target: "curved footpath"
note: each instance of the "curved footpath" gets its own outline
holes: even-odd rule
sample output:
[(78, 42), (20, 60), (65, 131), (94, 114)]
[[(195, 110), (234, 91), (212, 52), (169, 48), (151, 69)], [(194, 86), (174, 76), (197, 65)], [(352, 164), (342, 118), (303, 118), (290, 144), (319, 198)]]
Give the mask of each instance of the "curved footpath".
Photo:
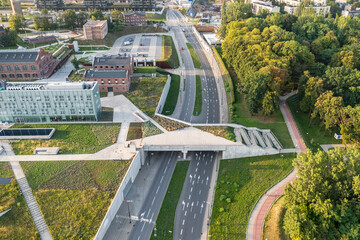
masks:
[[(286, 185), (294, 180), (296, 176), (295, 168), (290, 174), (263, 194), (258, 201), (252, 211), (248, 222), (246, 236), (247, 240), (262, 240), (262, 230), (266, 215), (270, 209), (273, 204), (279, 196), (283, 195)], [(298, 92), (295, 91), (283, 97), (280, 97), (280, 109), (284, 118), (293, 142), (296, 149), (301, 152), (306, 152), (306, 148), (304, 143), (297, 128), (294, 120), (292, 116), (291, 112), (286, 103), (286, 99), (292, 96)]]

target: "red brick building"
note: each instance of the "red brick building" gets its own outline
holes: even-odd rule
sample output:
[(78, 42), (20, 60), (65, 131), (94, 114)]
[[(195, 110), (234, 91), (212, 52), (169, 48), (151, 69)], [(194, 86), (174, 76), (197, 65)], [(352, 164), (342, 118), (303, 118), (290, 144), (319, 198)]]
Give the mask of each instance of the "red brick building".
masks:
[(128, 25), (142, 26), (146, 25), (145, 14), (146, 13), (140, 12), (125, 12), (124, 15), (125, 20), (125, 24)]
[(117, 70), (89, 70), (85, 71), (84, 76), (84, 81), (97, 81), (97, 82), (99, 86), (99, 91), (102, 92), (125, 92), (129, 91), (130, 87), (130, 78), (129, 71), (124, 69), (121, 69)]
[(134, 70), (134, 64), (132, 56), (111, 55), (105, 55), (98, 57), (94, 57), (93, 64), (93, 69), (98, 70), (113, 70), (124, 69), (128, 70), (130, 75), (133, 74)]
[(83, 26), (84, 35), (85, 39), (104, 39), (108, 32), (108, 25), (106, 20), (101, 21), (99, 20), (87, 20), (89, 21), (85, 24)]
[(46, 52), (42, 49), (37, 50), (8, 50), (0, 51), (0, 79), (38, 79), (47, 78), (51, 76), (58, 64), (57, 60), (54, 60), (51, 53)]
[(38, 36), (40, 37), (31, 38), (27, 39), (27, 42), (30, 44), (37, 44), (41, 43), (52, 42), (56, 41), (56, 37), (54, 36)]

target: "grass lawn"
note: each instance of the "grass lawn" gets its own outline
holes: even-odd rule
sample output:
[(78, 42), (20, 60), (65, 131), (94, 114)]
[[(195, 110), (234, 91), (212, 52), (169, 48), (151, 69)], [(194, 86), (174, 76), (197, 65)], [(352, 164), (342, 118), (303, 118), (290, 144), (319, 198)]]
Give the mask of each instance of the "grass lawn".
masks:
[(13, 171), (11, 170), (9, 166), (9, 162), (0, 162), (0, 178), (9, 178), (13, 176)]
[(289, 133), (287, 127), (280, 110), (277, 110), (272, 116), (264, 118), (264, 116), (260, 113), (252, 116), (248, 110), (244, 99), (242, 95), (235, 93), (236, 101), (233, 105), (234, 111), (232, 123), (237, 123), (243, 125), (247, 127), (257, 127), (261, 129), (270, 129), (275, 135), (283, 146), (283, 148), (293, 148), (294, 146)]
[(131, 162), (131, 161), (61, 161), (57, 162), (21, 162), (26, 176), (52, 235), (56, 239), (92, 239), (95, 235), (108, 208)]
[(189, 127), (190, 126), (183, 123), (176, 121), (168, 119), (169, 118), (161, 117), (156, 115), (153, 117), (153, 121), (154, 120), (164, 128), (168, 131), (172, 131), (187, 127)]
[(175, 74), (171, 75), (171, 82), (169, 91), (166, 99), (165, 104), (163, 108), (162, 114), (167, 115), (171, 115), (175, 109), (178, 99), (179, 92), (180, 88), (180, 76), (178, 75), (173, 75)]
[(14, 128), (55, 128), (56, 130), (51, 139), (47, 140), (36, 139), (26, 140), (20, 140), (15, 142), (11, 142), (11, 146), (16, 154), (25, 155), (29, 154), (32, 155), (34, 150), (38, 147), (59, 147), (60, 149), (59, 154), (67, 154), (71, 153), (75, 154), (88, 153), (94, 153), (102, 149), (111, 145), (116, 142), (116, 136), (118, 133), (120, 128), (120, 124), (40, 124), (36, 125), (15, 125)]
[(100, 97), (102, 98), (103, 97), (107, 97), (108, 96), (108, 92), (100, 92)]
[(283, 208), (284, 198), (285, 197), (280, 197), (273, 205), (269, 211), (266, 217), (264, 225), (263, 234), (263, 239), (284, 240), (288, 240), (288, 239), (285, 232), (283, 228), (283, 218), (285, 214), (285, 208)]
[(196, 75), (196, 97), (194, 106), (193, 115), (196, 116), (200, 115), (202, 110), (202, 86), (201, 79), (199, 75)]
[(162, 59), (156, 60), (159, 61), (165, 61), (169, 63), (169, 65), (173, 67), (173, 68), (177, 68), (180, 66), (179, 59), (174, 42), (171, 36), (162, 35)]
[(129, 130), (127, 136), (126, 141), (135, 140), (133, 139), (138, 139), (142, 138), (142, 134), (141, 127), (142, 123), (130, 123)]
[(190, 43), (186, 43), (187, 46), (193, 61), (194, 66), (195, 68), (199, 68), (202, 69), (202, 66), (199, 58), (195, 50), (191, 44)]
[(72, 71), (72, 72), (68, 78), (68, 81), (75, 81), (73, 82), (79, 81), (83, 81), (84, 79), (83, 75), (85, 70), (83, 71), (79, 71), (79, 72), (78, 74), (76, 70)]
[(78, 60), (78, 61), (83, 63), (86, 64), (92, 64), (92, 60), (89, 60), (89, 57), (84, 57), (79, 59)]
[(105, 45), (109, 47), (113, 46), (114, 42), (120, 37), (131, 34), (140, 33), (148, 33), (159, 32), (163, 32), (163, 28), (151, 27), (128, 26), (122, 26), (122, 28), (118, 31), (109, 32), (104, 39), (86, 40), (82, 40), (78, 41), (80, 46), (81, 45)]
[(79, 51), (83, 51), (82, 52), (86, 51), (101, 50), (110, 50), (110, 48), (105, 46), (91, 46), (85, 47), (87, 46), (81, 46), (80, 48), (79, 46)]
[(338, 130), (334, 130), (330, 132), (332, 133), (326, 132), (325, 136), (324, 134), (325, 127), (321, 128), (319, 122), (314, 120), (312, 125), (309, 127), (310, 118), (309, 118), (307, 113), (303, 113), (299, 108), (299, 101), (297, 95), (295, 95), (287, 99), (287, 103), (292, 113), (293, 118), (294, 118), (300, 133), (302, 136), (306, 145), (313, 150), (319, 149), (321, 144), (341, 144), (343, 140), (337, 140), (333, 137), (335, 132), (338, 132)]
[(152, 234), (150, 240), (172, 240), (173, 236), (174, 222), (176, 209), (186, 176), (190, 161), (182, 161), (177, 163), (172, 178), (169, 185), (157, 219), (156, 225), (157, 227), (157, 238)]
[(126, 141), (143, 138), (155, 135), (160, 134), (163, 132), (155, 126), (152, 122), (148, 121), (147, 122), (141, 123), (130, 123), (130, 125)]
[(25, 201), (24, 197), (20, 193), (18, 184), (14, 178), (9, 185), (0, 185), (0, 212), (7, 209), (11, 208), (11, 210), (0, 218), (0, 233), (1, 239), (40, 239), (40, 235), (38, 233)]
[(213, 134), (224, 138), (229, 140), (232, 141), (236, 142), (236, 136), (234, 132), (234, 128), (233, 127), (219, 126), (198, 126), (197, 128), (201, 129), (202, 130)]
[(135, 67), (134, 73), (156, 73), (157, 71), (157, 67)]
[(48, 46), (44, 48), (45, 51), (53, 53), (54, 52), (59, 49), (59, 48), (63, 46), (62, 44), (58, 44), (54, 45)]
[(270, 187), (286, 176), (292, 170), (292, 161), (295, 157), (295, 154), (283, 154), (284, 157), (277, 155), (225, 160), (221, 160), (217, 183), (211, 220), (210, 233), (213, 239), (225, 239), (229, 240), (234, 239), (245, 239), (248, 219), (254, 205), (260, 196)]
[(163, 14), (150, 13), (146, 13), (145, 15), (145, 19), (146, 21), (150, 21), (157, 22), (166, 21), (166, 17), (167, 9), (164, 9)]
[(158, 102), (159, 101), (165, 84), (167, 79), (164, 75), (156, 78), (146, 77), (135, 77), (131, 79), (131, 84), (129, 93), (124, 94), (127, 98), (142, 110), (146, 114), (151, 117), (154, 115)]

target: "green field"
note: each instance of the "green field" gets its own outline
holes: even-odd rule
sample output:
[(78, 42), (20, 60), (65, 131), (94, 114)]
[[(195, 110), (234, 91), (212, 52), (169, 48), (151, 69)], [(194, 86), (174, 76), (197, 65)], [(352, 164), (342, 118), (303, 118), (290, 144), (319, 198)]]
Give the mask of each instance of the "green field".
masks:
[(76, 70), (75, 70), (73, 71), (72, 72), (68, 78), (68, 81), (72, 81), (76, 82), (85, 80), (84, 79), (84, 75), (83, 77), (84, 71), (79, 71), (79, 72), (78, 74)]
[(95, 235), (115, 194), (118, 187), (126, 173), (131, 161), (60, 161), (58, 162), (22, 162), (21, 164), (28, 181), (43, 214), (50, 231), (54, 239), (92, 239)]
[(199, 58), (195, 50), (191, 44), (190, 43), (186, 43), (187, 46), (193, 61), (194, 66), (195, 68), (199, 68), (202, 69), (202, 66)]
[(141, 127), (142, 123), (130, 123), (130, 124), (127, 136), (126, 141), (129, 141), (142, 138), (142, 134)]
[(162, 35), (162, 59), (158, 59), (157, 61), (165, 61), (173, 68), (177, 68), (180, 66), (178, 54), (173, 40), (171, 36)]
[(81, 46), (80, 48), (79, 46), (79, 51), (83, 52), (86, 51), (102, 50), (106, 51), (111, 49), (110, 48), (105, 46)]
[(130, 123), (130, 125), (126, 141), (128, 141), (143, 138), (155, 135), (160, 134), (163, 132), (155, 126), (151, 121), (146, 121), (148, 122), (140, 123)]
[(154, 236), (154, 230), (150, 240), (172, 240), (173, 236), (174, 222), (176, 209), (182, 190), (183, 185), (185, 180), (187, 171), (189, 166), (190, 161), (185, 161), (181, 162), (177, 162), (172, 178), (169, 185), (157, 219), (156, 225), (157, 229), (157, 237)]
[(248, 219), (252, 209), (260, 196), (270, 187), (285, 177), (292, 169), (292, 161), (295, 157), (295, 154), (285, 154), (281, 155), (277, 155), (225, 160), (221, 160), (217, 183), (211, 220), (210, 233), (213, 239), (223, 239), (232, 240), (245, 239)]
[(13, 172), (10, 168), (9, 166), (9, 162), (0, 162), (0, 178), (8, 178), (13, 176)]
[(229, 140), (232, 141), (236, 142), (236, 136), (234, 132), (234, 128), (233, 127), (221, 126), (198, 126), (197, 128), (201, 129), (202, 130), (213, 134), (224, 138)]
[(133, 77), (131, 80), (130, 92), (125, 94), (124, 95), (141, 110), (149, 116), (151, 117), (154, 115), (158, 102), (159, 101), (165, 84), (167, 79), (164, 75), (156, 78), (147, 77), (143, 77), (141, 78)]
[(194, 106), (193, 115), (196, 116), (200, 115), (202, 110), (202, 86), (201, 79), (199, 75), (196, 75), (196, 97)]
[(145, 17), (146, 21), (161, 22), (162, 22), (166, 21), (166, 17), (167, 9), (164, 9), (163, 14), (150, 13), (146, 13)]
[(334, 130), (331, 132), (324, 132), (325, 128), (323, 126), (321, 130), (319, 123), (314, 120), (311, 126), (309, 127), (310, 118), (307, 113), (303, 113), (299, 108), (299, 101), (297, 95), (295, 95), (287, 99), (287, 103), (290, 109), (299, 131), (303, 139), (306, 146), (314, 150), (319, 149), (321, 144), (341, 144), (343, 140), (337, 140), (333, 137), (335, 132), (338, 132), (338, 130)]
[(56, 128), (55, 132), (51, 139), (47, 140), (34, 139), (28, 140), (20, 140), (15, 142), (11, 142), (11, 146), (16, 154), (25, 155), (31, 155), (37, 147), (59, 147), (60, 149), (59, 153), (64, 154), (69, 154), (94, 153), (111, 145), (116, 142), (116, 136), (118, 133), (120, 128), (120, 124), (36, 124), (32, 125), (16, 125), (12, 128)]
[(156, 73), (157, 71), (157, 67), (135, 67), (134, 73)]
[(175, 74), (171, 75), (171, 82), (170, 87), (166, 100), (165, 104), (162, 111), (162, 114), (167, 115), (171, 115), (175, 109), (178, 99), (179, 92), (180, 88), (180, 76), (178, 75), (173, 75)]

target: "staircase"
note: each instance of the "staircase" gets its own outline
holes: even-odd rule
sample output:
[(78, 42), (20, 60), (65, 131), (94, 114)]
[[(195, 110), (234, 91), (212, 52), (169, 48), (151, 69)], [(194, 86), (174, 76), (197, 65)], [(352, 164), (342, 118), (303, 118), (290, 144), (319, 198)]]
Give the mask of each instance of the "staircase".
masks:
[(234, 131), (237, 141), (242, 143), (248, 146), (257, 146), (263, 148), (274, 148), (278, 150), (279, 150), (283, 149), (280, 143), (273, 134), (270, 130), (260, 130), (256, 128), (236, 127)]

